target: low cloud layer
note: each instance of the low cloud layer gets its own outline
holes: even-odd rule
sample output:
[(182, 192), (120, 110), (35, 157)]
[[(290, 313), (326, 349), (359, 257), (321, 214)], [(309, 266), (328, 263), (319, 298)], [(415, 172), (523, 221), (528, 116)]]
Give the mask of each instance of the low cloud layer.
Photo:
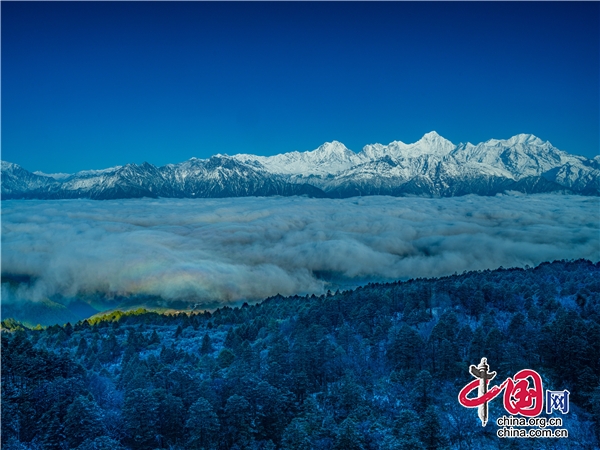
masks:
[(599, 199), (575, 196), (539, 195), (533, 196), (464, 197), (440, 199), (374, 197), (344, 199), (272, 198), (190, 199), (100, 201), (74, 200), (46, 201), (2, 201), (2, 274), (31, 275), (33, 282), (21, 285), (9, 295), (4, 285), (4, 299), (39, 300), (57, 294), (67, 297), (97, 293), (112, 295), (149, 294), (172, 300), (220, 304), (257, 300), (279, 293), (286, 295), (314, 293), (319, 294), (331, 287), (354, 285), (374, 280), (388, 280), (447, 275), (461, 271), (532, 265), (557, 259), (600, 259), (599, 216)]

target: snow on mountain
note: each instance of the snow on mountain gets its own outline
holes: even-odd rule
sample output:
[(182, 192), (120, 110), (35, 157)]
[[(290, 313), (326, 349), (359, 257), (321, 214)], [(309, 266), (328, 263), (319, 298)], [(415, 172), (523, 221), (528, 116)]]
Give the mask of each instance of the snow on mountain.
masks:
[(23, 198), (55, 199), (62, 198), (118, 199), (122, 198), (159, 197), (176, 198), (193, 197), (237, 197), (242, 196), (305, 195), (313, 197), (325, 197), (321, 190), (311, 185), (293, 183), (278, 175), (259, 168), (244, 164), (228, 156), (215, 156), (206, 160), (194, 159), (178, 164), (171, 164), (159, 168), (149, 163), (138, 164), (129, 164), (104, 170), (79, 172), (64, 180), (57, 180), (50, 177), (32, 174), (16, 165), (2, 162), (2, 199)]
[(598, 195), (600, 191), (600, 166), (596, 163), (595, 159), (591, 160), (581, 156), (573, 155), (555, 148), (551, 143), (529, 134), (520, 134), (506, 140), (499, 140), (493, 139), (475, 146), (471, 144), (459, 146), (452, 154), (455, 159), (464, 169), (520, 181), (529, 178), (541, 178), (579, 193), (589, 195)]
[(47, 174), (43, 172), (39, 171), (34, 171), (33, 174), (40, 176), (42, 176), (52, 178), (56, 180), (63, 180), (68, 178), (72, 176), (72, 174), (66, 173), (57, 173)]
[(398, 195), (451, 196), (470, 194), (489, 195), (507, 191), (534, 192), (570, 192), (588, 195), (600, 195), (600, 156), (591, 159), (569, 154), (530, 134), (520, 134), (504, 140), (494, 139), (475, 145), (470, 143), (456, 145), (433, 131), (410, 145), (397, 140), (387, 145), (369, 144), (357, 154), (337, 141), (328, 142), (311, 151), (286, 153), (268, 157), (245, 154), (230, 156), (218, 154), (208, 159), (192, 158), (181, 163), (157, 167), (147, 163), (113, 167), (108, 169), (83, 171), (72, 175), (31, 173), (15, 164), (2, 161), (2, 198), (73, 198), (84, 197), (97, 199), (143, 197), (216, 197), (294, 195), (341, 197), (364, 195)]
[(477, 145), (467, 144), (461, 144), (451, 153), (457, 163), (475, 167), (487, 173), (509, 177), (517, 180), (528, 176), (539, 176), (559, 166), (569, 163), (578, 165), (584, 163), (587, 158), (571, 155), (552, 146), (549, 142), (545, 142), (535, 136), (527, 134), (521, 134), (506, 140), (493, 139)]
[(14, 192), (23, 192), (41, 189), (55, 182), (56, 181), (51, 178), (34, 174), (13, 163), (2, 161), (1, 164), (1, 173), (2, 181), (1, 185), (2, 199)]
[(266, 169), (273, 173), (279, 174), (307, 176), (314, 175), (326, 176), (331, 174), (335, 174), (361, 163), (364, 160), (357, 154), (345, 147), (345, 145), (337, 141), (334, 141), (325, 143), (313, 151), (301, 152), (296, 151), (268, 157), (258, 156), (246, 154), (240, 154), (232, 156), (237, 160), (248, 164), (259, 164)]
[(72, 177), (92, 177), (96, 176), (115, 172), (123, 166), (115, 166), (110, 168), (95, 170), (86, 170), (80, 171), (74, 174), (68, 173), (52, 173), (50, 174), (39, 171), (31, 172), (36, 175), (41, 176), (52, 178), (56, 180), (66, 180)]
[(93, 170), (86, 170), (77, 172), (75, 175), (79, 177), (86, 177), (97, 176), (116, 172), (117, 171), (123, 167), (124, 166), (113, 166), (115, 167), (110, 167), (105, 169)]
[(446, 155), (453, 150), (456, 146), (433, 131), (426, 134), (418, 141), (412, 144), (406, 144), (400, 141), (394, 141), (386, 146), (379, 144), (372, 144), (365, 146), (361, 152), (357, 154), (338, 141), (334, 141), (325, 143), (313, 151), (300, 152), (296, 151), (267, 157), (245, 154), (234, 155), (233, 157), (244, 163), (254, 164), (258, 163), (273, 173), (299, 176), (304, 177), (314, 175), (322, 176), (335, 175), (363, 164), (388, 156), (394, 158), (412, 158), (424, 155), (432, 155), (441, 156)]
[(437, 132), (433, 131), (425, 134), (418, 142), (410, 144), (406, 144), (400, 141), (395, 141), (385, 146), (381, 144), (372, 144), (365, 146), (359, 155), (366, 162), (374, 160), (388, 156), (396, 159), (401, 158), (405, 159), (418, 157), (424, 155), (432, 155), (442, 157), (448, 154), (457, 147), (448, 140), (442, 137)]

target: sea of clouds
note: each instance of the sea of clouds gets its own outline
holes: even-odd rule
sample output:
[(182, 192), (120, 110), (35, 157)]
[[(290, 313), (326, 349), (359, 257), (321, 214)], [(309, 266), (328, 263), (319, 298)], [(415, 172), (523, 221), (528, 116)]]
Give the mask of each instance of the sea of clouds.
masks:
[(206, 199), (142, 199), (111, 201), (72, 200), (42, 201), (2, 201), (2, 275), (29, 275), (31, 282), (11, 287), (3, 286), (3, 301), (40, 300), (57, 294), (66, 297), (90, 294), (123, 295), (156, 295), (165, 299), (214, 304), (236, 303), (243, 300), (254, 301), (279, 293), (284, 295), (322, 293), (328, 289), (373, 281), (442, 276), (472, 270), (533, 266), (545, 261), (585, 258), (594, 261), (600, 260), (600, 199), (593, 197), (549, 195), (491, 197), (472, 196), (438, 199), (381, 197), (377, 196), (345, 199), (312, 199), (300, 197)]

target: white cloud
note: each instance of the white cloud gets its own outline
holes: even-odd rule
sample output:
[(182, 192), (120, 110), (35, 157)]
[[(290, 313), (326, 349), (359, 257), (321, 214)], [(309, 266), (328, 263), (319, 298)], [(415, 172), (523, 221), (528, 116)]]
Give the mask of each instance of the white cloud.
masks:
[(169, 300), (228, 303), (243, 300), (258, 300), (277, 293), (288, 295), (324, 292), (330, 286), (319, 274), (342, 285), (351, 285), (367, 281), (439, 276), (470, 270), (532, 265), (556, 259), (600, 259), (599, 199), (595, 197), (539, 195), (535, 196), (462, 197), (441, 199), (370, 197), (345, 199), (267, 198), (125, 200), (117, 201), (62, 200), (56, 201), (2, 201), (2, 274), (32, 275), (34, 284), (20, 286), (13, 297), (34, 300), (57, 294), (69, 297), (89, 293), (128, 295), (139, 294), (157, 295)]

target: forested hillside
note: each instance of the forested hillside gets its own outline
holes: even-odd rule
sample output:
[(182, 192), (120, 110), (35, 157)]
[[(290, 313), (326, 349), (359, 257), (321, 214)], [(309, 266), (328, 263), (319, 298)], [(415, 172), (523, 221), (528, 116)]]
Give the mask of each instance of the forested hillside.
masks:
[[(341, 449), (534, 448), (597, 448), (600, 423), (600, 264), (582, 261), (545, 263), (535, 268), (471, 272), (444, 278), (371, 285), (351, 291), (308, 297), (277, 297), (239, 308), (223, 307), (211, 313), (165, 315), (143, 310), (113, 314), (76, 323), (33, 330), (6, 319), (2, 324), (2, 449), (28, 449)], [(475, 410), (461, 407), (457, 400), (458, 391), (473, 379), (467, 369), (485, 356), (501, 381), (528, 367), (541, 373), (545, 388), (570, 391), (571, 411), (562, 417), (569, 439), (498, 439), (495, 419), (505, 413), (501, 401), (490, 401), (490, 423), (483, 428)]]

